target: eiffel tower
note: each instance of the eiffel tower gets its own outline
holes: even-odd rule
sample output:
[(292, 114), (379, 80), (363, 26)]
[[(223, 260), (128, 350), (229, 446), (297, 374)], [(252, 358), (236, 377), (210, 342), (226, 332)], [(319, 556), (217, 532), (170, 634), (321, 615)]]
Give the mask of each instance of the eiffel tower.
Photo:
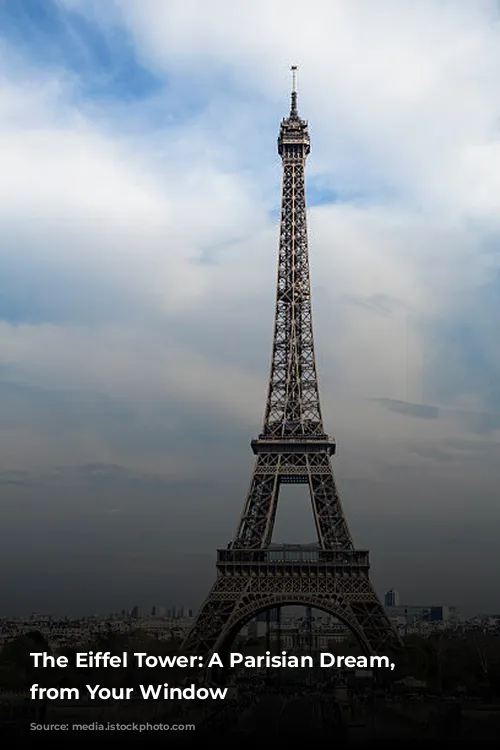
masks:
[[(397, 644), (399, 640), (370, 582), (368, 551), (355, 549), (334, 480), (331, 459), (335, 452), (336, 442), (325, 433), (320, 405), (313, 336), (306, 215), (305, 162), (311, 148), (307, 122), (299, 117), (297, 106), (296, 66), (292, 70), (291, 107), (289, 117), (282, 119), (277, 148), (283, 163), (283, 181), (275, 321), (272, 361), (263, 431), (250, 445), (256, 458), (250, 487), (234, 540), (224, 549), (218, 550), (216, 580), (183, 645), (183, 652), (207, 655), (213, 652), (226, 653), (240, 628), (260, 612), (288, 605), (300, 605), (325, 611), (340, 620), (357, 639), (366, 655), (383, 654), (388, 644)], [(309, 488), (318, 540), (313, 546), (271, 545), (280, 484), (306, 484)]]

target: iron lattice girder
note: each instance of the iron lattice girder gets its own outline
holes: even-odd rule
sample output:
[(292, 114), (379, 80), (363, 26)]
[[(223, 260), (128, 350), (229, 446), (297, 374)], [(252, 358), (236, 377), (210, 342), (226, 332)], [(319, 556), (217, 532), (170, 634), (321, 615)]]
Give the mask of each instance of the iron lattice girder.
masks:
[[(311, 147), (306, 123), (298, 117), (296, 92), (292, 92), (291, 114), (282, 123), (277, 148), (283, 160), (283, 182), (274, 335), (268, 392), (262, 434), (251, 443), (256, 460), (248, 494), (235, 537), (229, 548), (218, 552), (217, 579), (184, 644), (186, 650), (201, 654), (222, 650), (241, 627), (261, 610), (293, 604), (322, 609), (343, 621), (358, 638), (366, 653), (385, 652), (387, 644), (399, 641), (370, 582), (368, 552), (355, 550), (333, 477), (331, 457), (335, 452), (335, 441), (325, 435), (321, 411), (314, 350), (305, 195), (305, 161)], [(318, 538), (318, 547), (291, 558), (295, 554), (286, 549), (283, 557), (270, 547), (280, 488), (283, 483), (308, 484)]]
[(251, 447), (255, 455), (264, 454), (313, 453), (326, 453), (332, 456), (336, 450), (336, 442), (327, 435), (314, 435), (313, 437), (287, 436), (283, 436), (280, 438), (267, 438), (263, 433), (258, 440), (251, 440)]
[(247, 498), (234, 541), (232, 546), (256, 549), (270, 544), (275, 519), (280, 485), (284, 483), (301, 483), (309, 485), (312, 507), (320, 546), (327, 548), (352, 548), (353, 544), (335, 484), (330, 458), (335, 451), (335, 442), (325, 434), (321, 412), (315, 358), (311, 302), (304, 171), (306, 157), (310, 147), (307, 124), (293, 113), (293, 106), (290, 118), (283, 121), (278, 144), (283, 160), (283, 187), (274, 337), (270, 378), (263, 430), (258, 440), (252, 441), (252, 448), (257, 458)]
[(245, 548), (260, 548), (270, 545), (277, 508), (279, 489), (282, 483), (308, 484), (319, 543), (325, 549), (352, 549), (353, 545), (334, 480), (330, 457), (326, 451), (309, 453), (261, 453), (257, 457), (250, 488), (235, 540), (231, 546)]
[[(269, 565), (241, 565), (238, 572), (228, 569), (225, 562), (219, 569), (219, 575), (184, 645), (188, 651), (205, 655), (212, 652), (224, 653), (237, 632), (260, 611), (271, 608), (297, 604), (322, 610), (339, 619), (357, 638), (365, 654), (384, 653), (397, 641), (390, 622), (372, 587), (365, 566), (355, 567), (325, 565), (325, 575), (314, 575), (314, 565), (298, 564), (300, 574), (290, 575), (290, 563)], [(266, 549), (259, 551), (264, 555), (270, 551)]]
[(263, 431), (266, 436), (276, 436), (286, 434), (320, 434), (324, 433), (319, 397), (314, 346), (310, 285), (304, 171), (306, 157), (290, 158), (284, 155), (282, 204), (274, 338), (269, 386)]

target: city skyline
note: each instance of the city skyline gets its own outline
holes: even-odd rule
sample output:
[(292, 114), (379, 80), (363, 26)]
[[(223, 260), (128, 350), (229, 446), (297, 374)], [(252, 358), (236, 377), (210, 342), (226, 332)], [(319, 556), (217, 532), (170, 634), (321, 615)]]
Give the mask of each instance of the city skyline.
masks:
[[(5, 165), (0, 181), (1, 265), (0, 475), (2, 506), (1, 563), (16, 571), (16, 591), (4, 586), (1, 615), (38, 610), (112, 610), (122, 601), (188, 600), (198, 604), (212, 582), (214, 551), (231, 540), (247, 488), (252, 459), (249, 442), (261, 425), (271, 342), (281, 169), (275, 150), (276, 131), (287, 105), (289, 63), (298, 62), (301, 114), (309, 120), (313, 144), (307, 178), (314, 319), (325, 427), (339, 442), (333, 469), (356, 546), (370, 548), (375, 588), (406, 590), (411, 601), (434, 600), (474, 612), (499, 610), (495, 589), (500, 519), (497, 490), (499, 413), (498, 350), (494, 321), (499, 309), (497, 243), (500, 194), (498, 144), (500, 35), (494, 2), (458, 9), (448, 3), (380, 3), (376, 11), (356, 2), (312, 2), (305, 18), (288, 5), (285, 24), (259, 1), (247, 17), (243, 8), (217, 1), (217, 24), (208, 10), (177, 2), (104, 4), (74, 0), (49, 1), (40, 9), (22, 1), (1, 9), (0, 149)], [(306, 541), (315, 537), (307, 494), (293, 488), (282, 496), (277, 521), (278, 541)]]

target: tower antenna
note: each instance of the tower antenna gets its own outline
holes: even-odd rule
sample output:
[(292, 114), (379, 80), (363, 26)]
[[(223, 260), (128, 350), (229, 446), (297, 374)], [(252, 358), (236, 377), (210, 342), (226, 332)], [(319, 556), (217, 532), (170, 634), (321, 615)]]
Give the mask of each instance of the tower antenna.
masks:
[(298, 118), (297, 99), (297, 65), (291, 66), (292, 80), (291, 105), (290, 118)]

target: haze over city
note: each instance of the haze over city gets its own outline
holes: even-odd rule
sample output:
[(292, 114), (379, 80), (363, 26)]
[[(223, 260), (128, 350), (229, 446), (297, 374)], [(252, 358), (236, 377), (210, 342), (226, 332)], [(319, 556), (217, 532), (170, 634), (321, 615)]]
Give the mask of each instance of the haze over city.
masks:
[[(500, 225), (500, 29), (497, 2), (324, 1), (264, 3), (117, 0), (113, 3), (72, 0), (0, 3), (0, 317), (0, 464), (1, 500), (0, 563), (13, 573), (2, 589), (2, 616), (40, 611), (73, 614), (118, 610), (137, 603), (176, 602), (197, 606), (213, 581), (215, 550), (232, 539), (253, 469), (249, 440), (259, 432), (265, 403), (274, 309), (281, 173), (276, 141), (280, 120), (289, 110), (290, 64), (298, 64), (299, 113), (308, 120), (312, 144), (307, 170), (312, 289), (316, 347), (325, 426), (339, 444), (333, 468), (357, 548), (370, 548), (374, 583), (380, 593), (394, 585), (406, 602), (452, 604), (464, 612), (498, 611), (500, 426), (498, 240)], [(301, 488), (284, 488), (278, 511), (276, 541), (309, 543), (315, 536), (308, 496)]]

